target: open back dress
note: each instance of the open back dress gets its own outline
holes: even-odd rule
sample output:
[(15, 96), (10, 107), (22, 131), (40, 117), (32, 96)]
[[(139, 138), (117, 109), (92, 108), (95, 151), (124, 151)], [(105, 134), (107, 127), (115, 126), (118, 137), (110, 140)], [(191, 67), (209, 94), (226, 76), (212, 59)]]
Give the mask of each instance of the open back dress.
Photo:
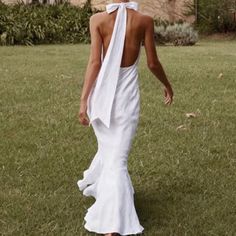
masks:
[(87, 107), (87, 113), (97, 139), (98, 149), (88, 168), (83, 173), (83, 178), (76, 183), (85, 196), (93, 196), (95, 200), (94, 204), (88, 208), (87, 212), (84, 218), (86, 222), (84, 226), (88, 231), (103, 234), (115, 232), (121, 235), (129, 235), (142, 233), (144, 229), (140, 224), (134, 204), (134, 190), (131, 179), (128, 172), (127, 163), (132, 141), (135, 135), (139, 119), (140, 107), (140, 96), (138, 78), (138, 65), (140, 53), (136, 61), (132, 66), (126, 67), (121, 67), (122, 58), (126, 31), (127, 17), (127, 8), (131, 9), (138, 10), (138, 3), (134, 2), (125, 2), (120, 3), (114, 3), (106, 5), (106, 10), (108, 14), (118, 10), (110, 43), (97, 78), (88, 98)]

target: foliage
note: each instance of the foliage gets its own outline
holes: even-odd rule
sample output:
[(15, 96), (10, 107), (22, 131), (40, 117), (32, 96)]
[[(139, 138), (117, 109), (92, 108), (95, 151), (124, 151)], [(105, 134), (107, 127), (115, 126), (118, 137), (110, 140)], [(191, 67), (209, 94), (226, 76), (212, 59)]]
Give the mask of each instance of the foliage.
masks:
[(0, 5), (0, 34), (1, 44), (8, 45), (20, 44), (27, 45), (49, 43), (87, 43), (89, 40), (89, 19), (93, 12), (89, 3), (87, 3), (82, 7), (73, 6), (67, 2), (52, 5), (46, 4), (25, 4), (21, 2), (14, 5), (6, 5), (1, 2)]
[(171, 23), (167, 20), (166, 20), (159, 18), (155, 18), (154, 21), (155, 26), (164, 26), (165, 27), (169, 25)]
[(196, 44), (198, 40), (198, 32), (194, 30), (192, 26), (188, 23), (173, 23), (175, 24), (170, 24), (155, 26), (155, 36), (156, 42), (160, 44), (171, 43), (176, 46), (187, 46)]
[(222, 32), (226, 33), (229, 32), (236, 31), (236, 1), (234, 0), (200, 0), (196, 1), (196, 0), (194, 4), (188, 2), (186, 3), (187, 11), (184, 13), (187, 15), (196, 15), (196, 25), (198, 29), (202, 32), (207, 32), (211, 33), (218, 32)]

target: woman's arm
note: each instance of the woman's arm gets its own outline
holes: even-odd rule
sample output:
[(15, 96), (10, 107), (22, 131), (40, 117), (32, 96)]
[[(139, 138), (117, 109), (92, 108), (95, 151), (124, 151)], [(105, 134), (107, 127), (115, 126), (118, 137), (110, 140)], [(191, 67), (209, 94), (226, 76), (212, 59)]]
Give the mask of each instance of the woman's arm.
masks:
[(102, 43), (102, 39), (99, 30), (99, 18), (98, 14), (91, 16), (90, 21), (90, 30), (91, 40), (90, 55), (85, 75), (83, 87), (81, 95), (80, 104), (79, 119), (81, 124), (86, 126), (90, 123), (89, 122), (87, 115), (87, 100), (94, 83), (100, 70), (101, 66), (101, 61)]
[(153, 74), (162, 82), (165, 87), (164, 91), (165, 93), (165, 104), (171, 104), (173, 99), (173, 93), (171, 85), (167, 78), (166, 74), (159, 60), (157, 55), (154, 37), (154, 22), (152, 17), (146, 16), (146, 22), (145, 20), (146, 26), (144, 42), (147, 59), (147, 63), (148, 67)]

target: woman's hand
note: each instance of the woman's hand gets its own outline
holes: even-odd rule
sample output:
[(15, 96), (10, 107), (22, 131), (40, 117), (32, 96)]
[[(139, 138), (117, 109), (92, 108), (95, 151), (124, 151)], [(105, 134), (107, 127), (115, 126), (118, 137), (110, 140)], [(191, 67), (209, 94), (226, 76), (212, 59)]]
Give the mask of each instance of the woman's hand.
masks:
[(87, 116), (87, 102), (85, 101), (81, 101), (80, 106), (80, 110), (78, 116), (80, 123), (84, 126), (88, 126), (89, 124), (89, 118)]
[(172, 102), (173, 100), (173, 91), (170, 85), (168, 87), (167, 85), (164, 89), (165, 101), (166, 106), (168, 104), (169, 106)]

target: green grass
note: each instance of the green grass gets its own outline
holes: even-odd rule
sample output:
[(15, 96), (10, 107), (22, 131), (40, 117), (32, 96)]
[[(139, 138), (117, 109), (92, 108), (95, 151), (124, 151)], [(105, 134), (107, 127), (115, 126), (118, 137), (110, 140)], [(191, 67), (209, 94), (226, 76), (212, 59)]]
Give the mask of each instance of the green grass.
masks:
[[(170, 106), (165, 106), (162, 86), (146, 68), (144, 48), (140, 62), (141, 117), (129, 158), (129, 171), (135, 190), (135, 204), (145, 235), (172, 236), (215, 236), (236, 235), (236, 90), (236, 41), (200, 41), (196, 47), (158, 47), (158, 53), (173, 85), (174, 93), (174, 103)], [(0, 47), (0, 164), (0, 235), (75, 235), (79, 236), (90, 235), (83, 227), (86, 209), (95, 201), (92, 197), (88, 198), (82, 195), (76, 184), (96, 153), (96, 141), (92, 128), (81, 127), (76, 117), (79, 107), (80, 94), (89, 51), (89, 45), (55, 45), (28, 47), (19, 46), (7, 47)], [(188, 112), (199, 112), (198, 117), (189, 119), (184, 115)], [(179, 125), (184, 125), (185, 129), (175, 130)], [(223, 77), (218, 79), (219, 73), (223, 73)]]

